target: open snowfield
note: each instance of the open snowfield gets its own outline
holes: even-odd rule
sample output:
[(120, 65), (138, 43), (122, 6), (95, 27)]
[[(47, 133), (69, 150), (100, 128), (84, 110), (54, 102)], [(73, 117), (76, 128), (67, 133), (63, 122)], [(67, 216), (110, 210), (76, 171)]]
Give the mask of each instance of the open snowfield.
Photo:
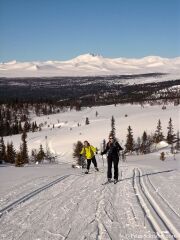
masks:
[[(166, 110), (162, 110), (162, 106), (116, 105), (108, 106), (87, 108), (77, 112), (73, 110), (54, 115), (33, 118), (38, 124), (43, 122), (42, 132), (28, 133), (28, 141), (29, 151), (34, 148), (38, 149), (41, 142), (45, 149), (47, 142), (51, 151), (58, 155), (58, 164), (30, 165), (23, 168), (16, 168), (12, 166), (0, 166), (0, 239), (5, 240), (15, 239), (26, 240), (67, 239), (71, 240), (96, 239), (100, 240), (149, 239), (180, 239), (180, 154), (172, 155), (169, 148), (162, 144), (157, 147), (157, 151), (146, 155), (127, 156), (126, 162), (119, 161), (119, 181), (116, 185), (112, 184), (102, 185), (106, 180), (106, 158), (102, 159), (100, 155), (96, 156), (100, 172), (95, 172), (92, 165), (90, 175), (84, 175), (81, 169), (71, 169), (73, 146), (78, 140), (87, 140), (93, 145), (101, 149), (103, 139), (107, 139), (110, 129), (110, 120), (113, 114), (115, 120), (117, 137), (121, 145), (124, 147), (128, 126), (131, 125), (135, 138), (140, 137), (145, 129), (149, 135), (155, 131), (160, 118), (165, 136), (170, 116), (173, 122), (174, 132), (180, 129), (180, 110), (178, 106), (168, 105)], [(20, 135), (4, 138), (6, 142), (12, 140), (17, 149), (20, 144)], [(159, 158), (162, 151), (167, 155), (163, 163)], [(90, 125), (85, 125), (85, 117), (89, 117)], [(99, 115), (96, 117), (96, 110)]]

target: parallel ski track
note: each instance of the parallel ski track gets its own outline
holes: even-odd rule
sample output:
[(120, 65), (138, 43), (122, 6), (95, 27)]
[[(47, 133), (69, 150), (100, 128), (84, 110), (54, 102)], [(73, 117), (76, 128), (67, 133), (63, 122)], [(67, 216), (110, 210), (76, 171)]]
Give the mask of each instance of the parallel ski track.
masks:
[[(148, 188), (145, 184), (144, 182), (142, 173), (140, 169), (136, 168), (135, 170), (134, 168), (133, 181), (133, 186), (138, 199), (141, 206), (149, 222), (153, 229), (156, 233), (158, 238), (164, 240), (172, 239), (179, 240), (180, 238), (180, 234), (171, 221), (165, 214), (163, 211), (154, 199), (148, 190)], [(165, 233), (169, 233), (171, 235), (165, 235)]]
[(180, 220), (180, 216), (176, 211), (165, 198), (161, 195), (159, 191), (157, 191), (156, 187), (154, 185), (148, 175), (146, 175), (147, 182), (150, 184), (154, 191), (154, 193), (155, 191), (157, 195), (161, 198), (165, 205), (167, 205), (167, 206), (173, 213), (174, 214), (175, 214), (178, 219), (179, 222)]
[(63, 180), (72, 175), (73, 174), (70, 174), (62, 176), (51, 182), (31, 192), (22, 197), (15, 201), (5, 207), (1, 209), (0, 210), (0, 218), (4, 215), (9, 212), (22, 203), (26, 202), (26, 201), (35, 196), (41, 192), (53, 186)]

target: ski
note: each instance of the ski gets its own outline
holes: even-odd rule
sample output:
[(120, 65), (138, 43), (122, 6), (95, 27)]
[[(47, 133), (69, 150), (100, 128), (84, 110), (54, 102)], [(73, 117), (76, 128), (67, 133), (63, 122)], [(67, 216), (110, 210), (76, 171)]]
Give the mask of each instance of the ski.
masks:
[(112, 179), (111, 181), (107, 181), (103, 183), (102, 184), (102, 185), (106, 185), (112, 183), (117, 184), (119, 180), (115, 180), (113, 181)]
[(82, 174), (84, 175), (95, 174), (102, 174), (104, 172), (99, 172), (101, 171), (97, 172), (91, 172), (87, 173), (83, 172)]
[(107, 182), (102, 183), (103, 186), (111, 183), (107, 181)]
[(106, 185), (112, 183), (113, 181), (114, 180), (109, 180), (103, 183), (102, 184), (102, 185)]
[(91, 171), (87, 172), (89, 173), (83, 172), (84, 175), (93, 174), (100, 174), (105, 173), (101, 170), (97, 171), (95, 170), (93, 171), (92, 169)]

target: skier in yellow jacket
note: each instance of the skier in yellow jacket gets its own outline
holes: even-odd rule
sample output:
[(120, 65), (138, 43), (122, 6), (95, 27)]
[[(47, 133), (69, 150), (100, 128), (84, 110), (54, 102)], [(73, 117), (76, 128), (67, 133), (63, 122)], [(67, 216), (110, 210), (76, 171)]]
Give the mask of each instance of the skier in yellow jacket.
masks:
[(84, 141), (84, 145), (80, 153), (80, 155), (84, 155), (87, 160), (87, 171), (84, 173), (87, 174), (89, 173), (89, 171), (91, 163), (92, 160), (92, 164), (93, 163), (96, 170), (96, 171), (100, 171), (99, 170), (97, 166), (97, 162), (95, 157), (95, 153), (97, 153), (97, 148), (96, 148), (91, 145), (90, 145), (88, 141)]

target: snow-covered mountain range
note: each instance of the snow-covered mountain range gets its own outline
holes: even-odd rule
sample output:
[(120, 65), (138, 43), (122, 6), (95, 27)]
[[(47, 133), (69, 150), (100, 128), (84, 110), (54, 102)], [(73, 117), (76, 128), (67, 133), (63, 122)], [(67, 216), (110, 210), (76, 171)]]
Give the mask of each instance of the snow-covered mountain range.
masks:
[(21, 62), (13, 61), (4, 63), (0, 63), (0, 77), (38, 77), (73, 76), (90, 76), (107, 75), (136, 74), (157, 72), (166, 73), (173, 75), (176, 79), (180, 74), (180, 57), (172, 58), (162, 58), (158, 56), (150, 56), (138, 59), (118, 58), (110, 59), (112, 58), (106, 58), (100, 55), (90, 54), (88, 53), (77, 57), (67, 61), (46, 61), (42, 62), (38, 61), (28, 62)]

